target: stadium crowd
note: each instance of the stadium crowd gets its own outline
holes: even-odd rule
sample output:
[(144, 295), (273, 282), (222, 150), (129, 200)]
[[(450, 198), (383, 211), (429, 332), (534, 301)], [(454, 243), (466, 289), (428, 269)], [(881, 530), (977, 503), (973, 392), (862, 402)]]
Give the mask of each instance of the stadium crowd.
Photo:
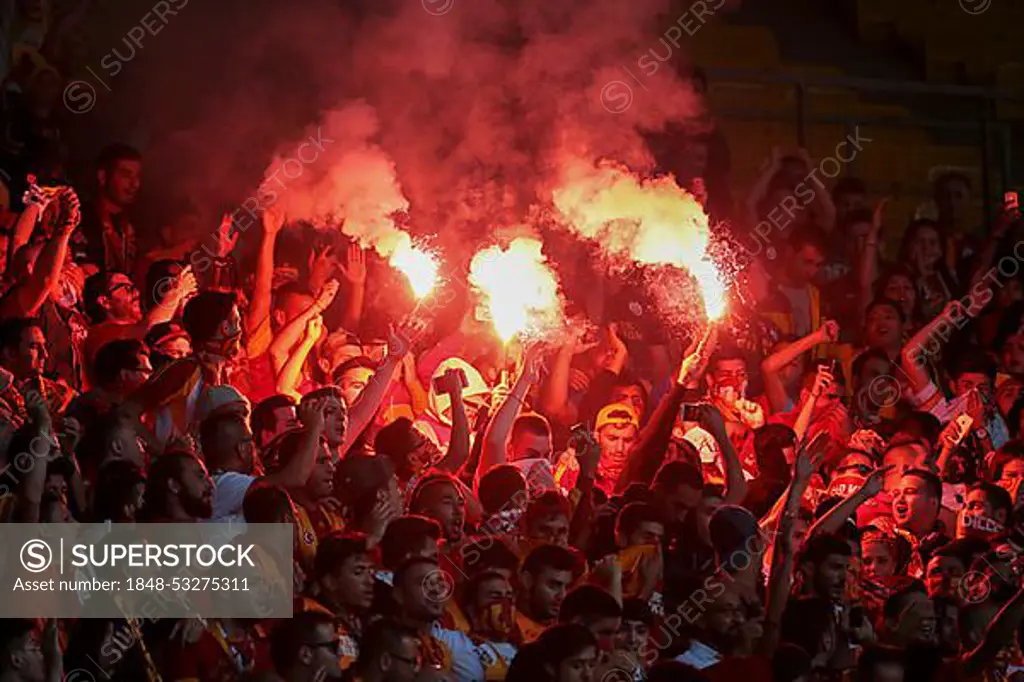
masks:
[(415, 305), (384, 263), (336, 230), (289, 222), (275, 207), (229, 215), (205, 234), (143, 225), (136, 213), (144, 159), (124, 143), (105, 147), (86, 183), (71, 189), (58, 154), (41, 83), (32, 81), (4, 113), (24, 145), (6, 151), (7, 192), (0, 234), (0, 517), (5, 523), (166, 522), (284, 523), (293, 526), (294, 611), (291, 619), (6, 619), (0, 622), (0, 681), (115, 680), (275, 680), (587, 682), (706, 680), (1007, 680), (1024, 673), (1024, 506), (1018, 499), (1024, 474), (1024, 278), (1020, 272), (1024, 225), (1013, 201), (996, 208), (992, 225), (969, 225), (972, 182), (956, 172), (935, 180), (932, 217), (893, 216), (858, 177), (847, 176), (803, 202), (798, 188), (814, 166), (805, 152), (775, 154), (744, 206), (733, 206), (712, 143), (695, 171), (689, 146), (660, 141), (659, 161), (708, 206), (742, 254), (723, 318), (684, 332), (661, 316), (641, 285), (553, 256), (568, 293), (580, 294), (561, 338), (504, 347), (467, 286), (454, 296)]

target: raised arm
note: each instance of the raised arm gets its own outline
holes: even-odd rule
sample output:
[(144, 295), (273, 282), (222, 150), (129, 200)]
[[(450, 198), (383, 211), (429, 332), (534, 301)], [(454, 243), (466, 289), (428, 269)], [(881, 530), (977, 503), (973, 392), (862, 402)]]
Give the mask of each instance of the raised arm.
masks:
[(302, 380), (302, 369), (311, 351), (324, 332), (323, 317), (317, 316), (310, 319), (301, 342), (294, 347), (288, 359), (276, 377), (276, 393), (290, 395), (296, 398), (301, 398), (298, 388)]
[(452, 423), (451, 435), (446, 456), (438, 466), (456, 475), (462, 468), (470, 456), (470, 428), (463, 398), (463, 388), (458, 371), (450, 368), (443, 376), (443, 380), (448, 395), (451, 401)]
[(987, 629), (982, 642), (973, 650), (962, 655), (961, 660), (965, 672), (968, 677), (982, 673), (985, 668), (1005, 646), (1013, 642), (1013, 638), (1024, 618), (1024, 589), (1019, 589), (1015, 595), (998, 613)]
[(342, 444), (342, 454), (345, 453), (373, 420), (385, 397), (390, 384), (405, 354), (410, 351), (410, 340), (405, 332), (396, 330), (391, 332), (388, 341), (388, 354), (349, 410), (349, 426)]
[(879, 248), (884, 210), (890, 198), (886, 197), (877, 203), (874, 210), (872, 225), (858, 262), (859, 309), (861, 317), (874, 298), (873, 291), (877, 275), (877, 268), (879, 257)]
[(580, 468), (575, 487), (578, 496), (570, 525), (569, 536), (570, 544), (586, 553), (593, 528), (593, 518), (594, 508), (593, 493), (600, 456), (600, 448), (591, 432), (588, 430), (570, 438), (570, 447), (578, 459)]
[(648, 423), (639, 436), (616, 483), (616, 491), (622, 491), (633, 482), (650, 483), (664, 458), (675, 420), (687, 391), (695, 389), (699, 383), (717, 341), (717, 329), (712, 325), (697, 344), (693, 346), (682, 362), (675, 383), (662, 399)]
[(802, 355), (821, 344), (834, 343), (839, 337), (839, 327), (837, 323), (826, 319), (818, 329), (790, 344), (768, 357), (763, 361), (761, 366), (765, 384), (765, 392), (773, 412), (780, 412), (785, 410), (789, 397), (780, 376), (781, 370)]
[(57, 200), (60, 205), (59, 223), (53, 236), (44, 246), (37, 259), (32, 274), (15, 284), (0, 303), (0, 316), (35, 316), (59, 280), (67, 255), (70, 238), (80, 221), (79, 201), (73, 191), (62, 191)]
[(345, 303), (342, 319), (342, 326), (346, 329), (354, 330), (358, 329), (362, 314), (364, 302), (367, 277), (367, 271), (365, 251), (356, 243), (352, 243), (348, 247), (344, 261), (338, 265), (338, 271), (345, 280), (345, 286), (343, 292)]
[(807, 534), (808, 538), (816, 535), (827, 534), (834, 534), (840, 531), (846, 521), (851, 518), (859, 507), (877, 495), (881, 491), (885, 476), (895, 465), (887, 465), (875, 469), (865, 480), (860, 489), (850, 494), (842, 501), (833, 507), (812, 525)]
[(520, 374), (508, 395), (495, 412), (485, 433), (480, 465), (477, 470), (477, 480), (493, 467), (506, 462), (506, 446), (514, 423), (520, 412), (521, 408), (532, 385), (539, 379), (542, 369), (542, 362), (539, 348), (535, 346), (527, 352), (522, 373)]
[[(996, 219), (992, 230), (971, 264), (971, 271), (969, 279), (970, 291), (973, 296), (980, 296), (985, 289), (991, 290), (991, 282), (987, 285), (982, 283), (994, 274), (992, 270), (992, 264), (1006, 236), (1020, 219), (1020, 208), (1012, 209), (1005, 204)], [(991, 300), (991, 295), (985, 301)]]
[(313, 303), (305, 310), (284, 326), (274, 338), (268, 350), (275, 372), (280, 372), (285, 363), (290, 356), (292, 348), (298, 343), (304, 333), (311, 319), (321, 315), (332, 302), (338, 291), (339, 285), (336, 280), (330, 280), (319, 292)]
[(412, 352), (408, 352), (403, 359), (400, 369), (400, 379), (410, 394), (410, 405), (414, 416), (418, 417), (427, 411), (429, 404), (429, 393), (422, 383), (416, 370), (416, 359)]
[(301, 404), (298, 409), (299, 418), (304, 428), (302, 442), (295, 455), (277, 471), (261, 478), (260, 483), (270, 485), (279, 485), (286, 488), (295, 488), (305, 486), (315, 466), (319, 444), (324, 432), (325, 425), (324, 410), (326, 399), (322, 398)]
[(748, 487), (740, 459), (727, 433), (724, 420), (720, 412), (713, 405), (703, 402), (700, 406), (700, 425), (711, 434), (715, 440), (722, 457), (726, 488), (724, 499), (725, 504), (741, 504), (746, 496)]
[(140, 335), (144, 335), (150, 329), (157, 324), (167, 322), (173, 319), (178, 309), (194, 295), (198, 288), (198, 282), (190, 264), (181, 270), (173, 279), (166, 294), (161, 302), (151, 308), (137, 325)]
[(901, 367), (910, 380), (912, 391), (916, 394), (924, 390), (932, 381), (926, 369), (927, 365), (926, 348), (932, 347), (933, 338), (938, 337), (944, 342), (948, 340), (952, 332), (954, 319), (965, 320), (966, 316), (959, 301), (953, 300), (932, 320), (918, 331), (901, 350)]
[(803, 440), (811, 424), (813, 413), (818, 397), (831, 388), (834, 378), (832, 374), (825, 365), (819, 365), (815, 382), (807, 398), (802, 404), (793, 428), (798, 443)]
[(246, 329), (251, 336), (261, 324), (266, 323), (269, 318), (271, 310), (273, 274), (274, 270), (274, 250), (277, 236), (284, 224), (284, 214), (280, 209), (272, 205), (262, 215), (263, 232), (257, 258), (253, 292), (246, 321)]
[(37, 389), (32, 388), (24, 392), (25, 407), (31, 422), (24, 427), (32, 430), (36, 437), (32, 439), (33, 443), (41, 443), (41, 452), (32, 451), (33, 460), (31, 468), (23, 480), (18, 493), (13, 522), (24, 523), (40, 523), (41, 503), (45, 488), (46, 474), (47, 467), (53, 453), (53, 447), (58, 443), (53, 434), (51, 417), (45, 400)]
[(759, 521), (759, 525), (763, 532), (774, 530), (777, 526), (781, 517), (785, 510), (790, 490), (796, 490), (797, 499), (802, 501), (804, 493), (809, 483), (811, 475), (817, 468), (828, 444), (828, 433), (820, 432), (808, 445), (805, 440), (801, 445), (801, 451), (807, 451), (810, 455), (811, 473), (807, 474), (807, 481), (798, 481), (796, 474), (786, 490), (764, 517)]
[(577, 421), (578, 411), (569, 401), (571, 366), (574, 356), (596, 347), (597, 341), (587, 344), (583, 343), (582, 336), (585, 331), (581, 328), (571, 332), (566, 342), (561, 345), (554, 356), (547, 378), (542, 384), (540, 399), (541, 411), (551, 419), (565, 426), (573, 425)]
[(33, 231), (45, 209), (46, 203), (34, 202), (27, 204), (16, 221), (13, 229), (13, 233), (9, 241), (7, 255), (8, 268), (13, 262), (13, 258), (22, 247), (29, 243)]
[(777, 648), (781, 631), (781, 622), (790, 591), (794, 557), (792, 536), (795, 520), (818, 459), (826, 446), (827, 440), (822, 434), (799, 452), (795, 462), (793, 480), (781, 500), (782, 506), (772, 551), (771, 571), (766, 592), (766, 611), (763, 634), (759, 647), (759, 653), (770, 657)]

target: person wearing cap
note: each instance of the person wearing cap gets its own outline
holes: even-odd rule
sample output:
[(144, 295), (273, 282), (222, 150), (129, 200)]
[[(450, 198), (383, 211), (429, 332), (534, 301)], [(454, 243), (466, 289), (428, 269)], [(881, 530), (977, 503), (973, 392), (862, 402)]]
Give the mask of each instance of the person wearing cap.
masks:
[(613, 403), (602, 408), (598, 413), (595, 424), (595, 431), (601, 452), (595, 485), (610, 495), (625, 467), (626, 461), (639, 433), (639, 416), (631, 405), (626, 403)]
[(242, 521), (243, 503), (248, 492), (255, 485), (278, 485), (289, 490), (304, 486), (310, 478), (316, 465), (317, 444), (322, 436), (324, 417), (314, 404), (302, 412), (305, 431), (297, 432), (294, 454), (269, 473), (263, 476), (256, 452), (248, 418), (232, 410), (229, 403), (226, 409), (212, 410), (199, 427), (199, 441), (205, 462), (209, 468), (214, 486), (212, 522)]
[(191, 343), (187, 333), (180, 325), (174, 322), (166, 322), (154, 325), (145, 337), (145, 342), (149, 348), (154, 370), (159, 370), (164, 366), (172, 361), (184, 358), (191, 354), (192, 350)]

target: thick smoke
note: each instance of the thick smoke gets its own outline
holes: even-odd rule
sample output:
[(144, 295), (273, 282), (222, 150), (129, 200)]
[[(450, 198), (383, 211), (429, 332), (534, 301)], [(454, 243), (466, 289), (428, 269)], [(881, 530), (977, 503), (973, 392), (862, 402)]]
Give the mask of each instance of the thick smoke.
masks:
[(701, 106), (687, 84), (668, 64), (633, 88), (636, 98), (623, 112), (611, 113), (602, 102), (602, 90), (610, 81), (629, 81), (623, 67), (632, 69), (680, 11), (667, 0), (395, 0), (356, 3), (333, 0), (304, 0), (298, 3), (266, 0), (191, 1), (127, 64), (96, 112), (115, 119), (122, 131), (139, 119), (145, 120), (151, 169), (167, 171), (149, 180), (189, 197), (205, 215), (217, 216), (225, 201), (240, 203), (251, 195), (275, 157), (293, 156), (296, 142), (317, 128), (338, 142), (302, 170), (304, 176), (281, 192), (286, 206), (333, 214), (329, 203), (357, 199), (362, 226), (348, 225), (345, 230), (387, 229), (389, 222), (380, 217), (408, 202), (411, 231), (435, 235), (448, 247), (482, 239), (505, 226), (522, 223), (533, 205), (548, 202), (565, 161), (612, 159), (635, 171), (649, 171), (653, 164), (641, 131), (658, 131), (669, 121), (696, 121)]

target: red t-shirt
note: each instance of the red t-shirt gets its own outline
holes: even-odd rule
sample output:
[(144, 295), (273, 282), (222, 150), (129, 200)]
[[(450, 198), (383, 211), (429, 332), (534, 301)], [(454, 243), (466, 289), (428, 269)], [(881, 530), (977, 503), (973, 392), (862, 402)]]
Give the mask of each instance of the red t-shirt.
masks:
[(106, 321), (90, 327), (83, 348), (83, 353), (87, 371), (87, 376), (91, 379), (97, 353), (103, 346), (115, 340), (132, 339), (142, 340), (143, 336), (138, 325), (134, 323), (121, 323), (110, 321)]
[(736, 657), (726, 657), (720, 662), (701, 671), (710, 682), (734, 682), (739, 679), (745, 682), (773, 682), (774, 679), (770, 662), (762, 656), (754, 655), (742, 658)]

